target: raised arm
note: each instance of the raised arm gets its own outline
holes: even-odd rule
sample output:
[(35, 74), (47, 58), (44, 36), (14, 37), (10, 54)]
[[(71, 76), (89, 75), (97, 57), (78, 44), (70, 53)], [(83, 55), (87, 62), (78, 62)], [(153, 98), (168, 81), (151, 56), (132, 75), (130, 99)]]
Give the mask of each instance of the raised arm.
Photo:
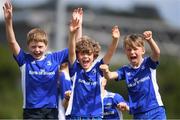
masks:
[(152, 37), (152, 31), (145, 31), (143, 34), (145, 38), (145, 39), (149, 45), (152, 51), (151, 59), (154, 61), (158, 61), (160, 56), (160, 50), (158, 46)]
[(6, 31), (6, 35), (8, 43), (8, 45), (14, 55), (17, 56), (20, 51), (20, 47), (16, 40), (13, 28), (13, 24), (12, 19), (13, 14), (12, 10), (13, 12), (12, 3), (11, 5), (10, 1), (6, 1), (3, 7), (4, 15), (5, 23)]
[(102, 70), (104, 77), (108, 80), (117, 79), (118, 77), (118, 73), (116, 72), (112, 72), (109, 70), (109, 66), (105, 64), (101, 65), (100, 66), (101, 71)]
[(112, 42), (109, 47), (107, 52), (103, 58), (103, 62), (106, 64), (110, 64), (109, 63), (112, 57), (115, 52), (118, 45), (120, 34), (120, 30), (119, 32), (118, 26), (114, 26), (112, 29)]
[[(70, 23), (69, 28), (69, 45), (68, 43), (69, 51), (69, 61), (71, 65), (73, 64), (76, 58), (76, 37), (77, 31), (79, 28), (79, 20), (80, 19), (76, 18), (73, 17)], [(78, 11), (74, 11), (72, 12), (77, 12)], [(72, 13), (74, 14), (76, 13)]]

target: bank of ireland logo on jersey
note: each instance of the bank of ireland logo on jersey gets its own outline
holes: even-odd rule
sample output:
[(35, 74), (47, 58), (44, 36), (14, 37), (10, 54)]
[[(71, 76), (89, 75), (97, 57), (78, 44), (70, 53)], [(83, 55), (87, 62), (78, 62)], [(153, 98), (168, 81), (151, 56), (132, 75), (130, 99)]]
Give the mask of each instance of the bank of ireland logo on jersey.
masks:
[(47, 65), (50, 66), (52, 65), (51, 61), (47, 61)]

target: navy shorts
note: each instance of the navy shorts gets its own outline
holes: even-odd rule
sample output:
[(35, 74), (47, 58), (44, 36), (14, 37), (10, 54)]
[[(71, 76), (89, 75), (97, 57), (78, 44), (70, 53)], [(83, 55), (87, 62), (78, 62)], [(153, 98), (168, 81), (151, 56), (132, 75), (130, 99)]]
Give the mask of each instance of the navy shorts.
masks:
[(23, 119), (58, 119), (58, 109), (54, 108), (39, 108), (35, 109), (23, 109)]
[(149, 120), (153, 119), (162, 120), (166, 120), (166, 115), (165, 108), (161, 106), (158, 107), (153, 109), (146, 112), (136, 114), (132, 115), (134, 116), (134, 119), (143, 120), (144, 119)]

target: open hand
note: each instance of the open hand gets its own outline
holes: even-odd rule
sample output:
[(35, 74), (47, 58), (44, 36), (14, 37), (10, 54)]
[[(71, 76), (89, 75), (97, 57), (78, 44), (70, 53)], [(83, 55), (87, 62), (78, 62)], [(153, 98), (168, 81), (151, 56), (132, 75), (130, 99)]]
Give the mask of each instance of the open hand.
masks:
[(70, 27), (69, 25), (70, 32), (74, 33), (74, 31), (75, 33), (80, 26), (79, 25), (79, 19), (75, 18), (76, 19), (73, 18), (70, 22)]
[(6, 1), (3, 7), (4, 15), (5, 20), (9, 20), (12, 19), (12, 3), (11, 5), (10, 1)]
[(118, 26), (114, 26), (112, 29), (112, 35), (113, 39), (119, 39), (120, 35), (120, 32)]
[(81, 8), (77, 8), (76, 10), (75, 8), (72, 14), (72, 18), (74, 19), (78, 19), (79, 21), (79, 26), (83, 25), (82, 24), (83, 18), (83, 9)]

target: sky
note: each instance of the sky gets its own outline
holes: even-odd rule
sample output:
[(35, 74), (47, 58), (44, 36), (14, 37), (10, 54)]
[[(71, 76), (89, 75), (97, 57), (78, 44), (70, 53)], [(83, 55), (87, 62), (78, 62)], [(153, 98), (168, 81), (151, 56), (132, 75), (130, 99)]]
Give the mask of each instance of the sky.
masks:
[[(138, 4), (148, 6), (154, 6), (159, 12), (162, 18), (170, 25), (178, 29), (180, 29), (180, 0), (61, 0), (64, 1), (67, 3), (79, 4), (81, 3), (90, 5), (94, 7), (106, 7), (117, 10), (122, 10), (126, 11), (131, 10), (134, 5)], [(36, 6), (44, 3), (50, 0), (14, 0), (14, 5), (24, 8), (29, 7)], [(3, 11), (4, 10), (0, 9), (0, 20), (4, 19), (3, 18)], [(1, 0), (0, 5), (1, 9), (5, 0)]]

